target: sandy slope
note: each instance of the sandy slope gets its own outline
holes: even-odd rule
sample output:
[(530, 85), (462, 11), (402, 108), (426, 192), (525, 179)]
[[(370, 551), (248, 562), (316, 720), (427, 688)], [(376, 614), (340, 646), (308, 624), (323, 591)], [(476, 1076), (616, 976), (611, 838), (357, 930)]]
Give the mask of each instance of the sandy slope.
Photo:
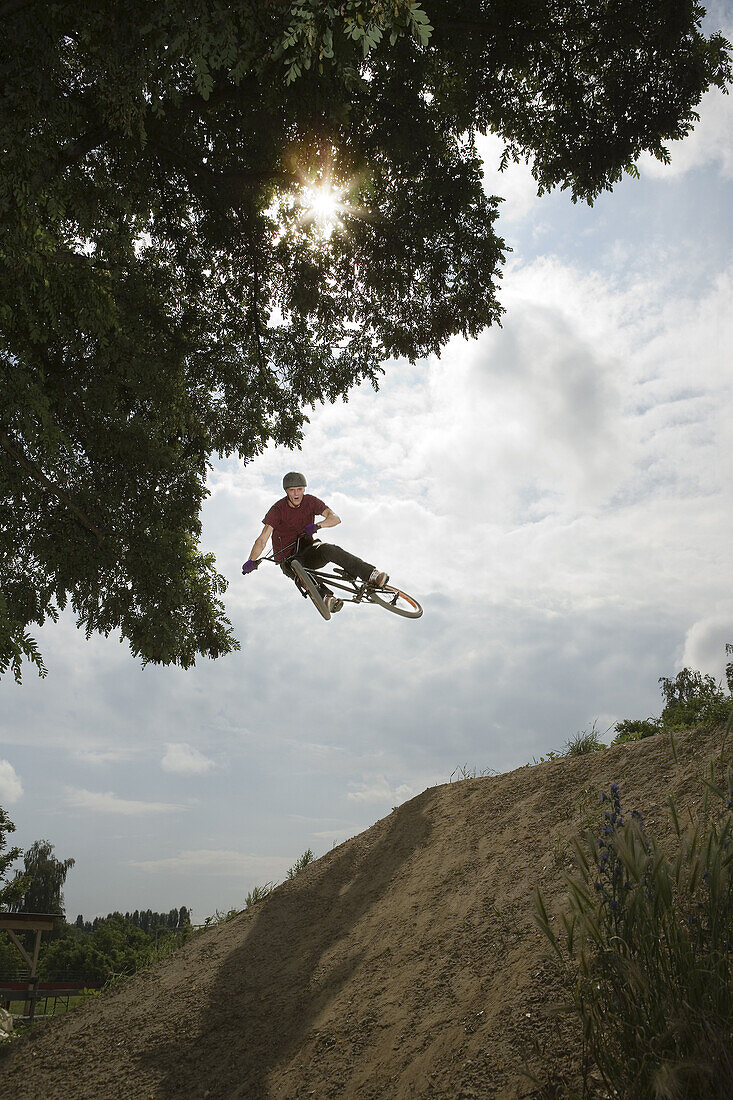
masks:
[(666, 797), (672, 790), (685, 802), (700, 796), (699, 776), (719, 738), (694, 733), (677, 738), (678, 764), (662, 736), (589, 756), (562, 760), (502, 775), (433, 787), (316, 862), (249, 913), (197, 935), (177, 955), (68, 1015), (41, 1027), (33, 1039), (15, 1043), (0, 1059), (1, 1100), (126, 1100), (258, 1097), (458, 1098), (527, 1096), (533, 1091), (521, 1074), (523, 1064), (571, 1066), (577, 1061), (577, 1034), (569, 1021), (560, 1030), (546, 1007), (562, 997), (533, 920), (532, 892), (539, 883), (555, 912), (563, 899), (562, 870), (570, 866), (567, 837), (585, 818), (599, 816), (597, 793), (618, 781), (626, 809), (643, 808), (647, 822), (664, 826)]

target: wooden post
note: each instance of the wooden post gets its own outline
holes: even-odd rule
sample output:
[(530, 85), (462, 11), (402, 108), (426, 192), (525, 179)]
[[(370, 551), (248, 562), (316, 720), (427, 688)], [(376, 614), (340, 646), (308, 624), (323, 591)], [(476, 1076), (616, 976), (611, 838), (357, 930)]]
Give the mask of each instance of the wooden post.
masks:
[[(41, 942), (42, 928), (36, 928), (34, 950), (30, 977), (29, 982), (29, 992), (30, 990), (30, 984), (34, 983), (33, 993), (37, 995), (38, 989), (38, 979), (36, 972)], [(34, 1017), (38, 1001), (36, 995), (25, 1005), (25, 1013), (32, 1021)]]
[(24, 1008), (24, 1016), (33, 1022), (37, 1001), (37, 997), (39, 978), (36, 976), (29, 977), (27, 993), (28, 999), (25, 1003)]
[[(38, 951), (41, 933), (40, 929), (36, 931), (35, 944), (36, 947), (33, 958), (29, 956), (24, 947), (12, 928), (8, 927), (7, 930), (12, 942), (14, 943), (29, 967), (30, 972), (29, 977), (28, 992), (30, 993), (32, 984), (35, 979), (35, 971), (37, 963)], [(24, 1015), (32, 1019), (34, 1015), (35, 1001), (33, 998), (29, 998), (24, 1005)]]
[(32, 975), (34, 971), (33, 959), (28, 954), (12, 928), (11, 927), (7, 927), (8, 934), (26, 962)]
[[(40, 949), (42, 931), (52, 931), (56, 914), (0, 913), (0, 929), (7, 931), (12, 941), (29, 967), (29, 978), (27, 996), (24, 1008), (24, 1015), (32, 1019), (35, 1013), (36, 997), (38, 982), (36, 972)], [(35, 931), (34, 951), (32, 958), (28, 953), (17, 935), (17, 931)]]

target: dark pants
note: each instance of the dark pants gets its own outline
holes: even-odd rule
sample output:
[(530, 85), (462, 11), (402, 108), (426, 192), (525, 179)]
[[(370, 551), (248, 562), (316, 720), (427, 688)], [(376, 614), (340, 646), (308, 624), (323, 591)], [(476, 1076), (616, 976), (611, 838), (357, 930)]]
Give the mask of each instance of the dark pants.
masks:
[(331, 543), (321, 543), (310, 545), (293, 555), (309, 569), (320, 570), (329, 562), (340, 566), (352, 576), (367, 581), (375, 567), (353, 555), (339, 546)]
[(311, 569), (321, 570), (326, 563), (332, 563), (340, 566), (352, 576), (367, 581), (375, 567), (336, 545), (329, 543), (321, 543), (309, 546), (303, 551), (298, 556), (305, 566)]

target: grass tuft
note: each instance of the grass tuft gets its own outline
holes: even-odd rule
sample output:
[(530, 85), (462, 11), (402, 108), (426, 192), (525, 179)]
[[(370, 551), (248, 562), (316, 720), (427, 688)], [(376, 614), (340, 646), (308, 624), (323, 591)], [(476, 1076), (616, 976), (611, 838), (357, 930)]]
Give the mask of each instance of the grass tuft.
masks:
[(575, 736), (567, 740), (565, 747), (565, 756), (580, 756), (601, 750), (607, 747), (599, 739), (595, 720), (590, 729), (577, 732)]
[(269, 882), (261, 886), (255, 886), (247, 895), (245, 901), (245, 909), (248, 910), (271, 894), (275, 887), (273, 882)]
[(499, 773), (491, 768), (487, 768), (479, 769), (475, 766), (472, 767), (465, 763), (456, 767), (449, 778), (449, 782), (459, 781), (463, 781), (468, 779), (483, 778), (491, 776), (495, 776)]

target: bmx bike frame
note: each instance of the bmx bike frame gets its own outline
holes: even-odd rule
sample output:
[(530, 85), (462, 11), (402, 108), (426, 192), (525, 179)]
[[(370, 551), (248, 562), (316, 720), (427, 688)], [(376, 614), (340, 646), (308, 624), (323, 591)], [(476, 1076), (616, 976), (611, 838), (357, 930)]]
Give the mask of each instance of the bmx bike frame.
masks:
[(366, 581), (361, 581), (347, 573), (342, 567), (334, 566), (334, 572), (309, 568), (298, 558), (299, 548), (299, 539), (290, 545), (296, 548), (294, 552), (280, 562), (276, 562), (275, 557), (271, 555), (264, 559), (279, 565), (283, 570), (294, 582), (303, 596), (308, 598), (308, 593), (304, 591), (299, 579), (290, 567), (290, 561), (298, 560), (302, 570), (312, 578), (321, 593), (325, 596), (328, 590), (337, 589), (345, 595), (338, 597), (347, 602), (360, 603), (368, 595), (369, 587)]
[[(311, 569), (301, 563), (302, 568), (315, 582), (320, 589), (337, 590), (345, 595), (338, 597), (346, 602), (360, 603), (368, 594), (369, 587), (366, 581), (361, 581), (352, 577), (340, 567), (335, 566), (333, 573)], [(296, 585), (299, 582), (295, 577)]]
[[(379, 605), (386, 609), (408, 617), (418, 617), (422, 615), (422, 609), (416, 601), (400, 590), (389, 585), (377, 589), (366, 581), (354, 577), (340, 566), (334, 566), (332, 571), (319, 570), (307, 567), (299, 558), (300, 542), (299, 538), (283, 549), (287, 551), (294, 547), (294, 551), (278, 563), (273, 554), (261, 559), (280, 565), (285, 575), (291, 578), (304, 598), (310, 598), (324, 618), (330, 618), (330, 613), (324, 602), (327, 595), (338, 593), (338, 599), (355, 604), (366, 602)], [(307, 591), (311, 582), (315, 591)], [(298, 570), (293, 569), (291, 563), (297, 563)], [(304, 574), (301, 579), (297, 572)]]

